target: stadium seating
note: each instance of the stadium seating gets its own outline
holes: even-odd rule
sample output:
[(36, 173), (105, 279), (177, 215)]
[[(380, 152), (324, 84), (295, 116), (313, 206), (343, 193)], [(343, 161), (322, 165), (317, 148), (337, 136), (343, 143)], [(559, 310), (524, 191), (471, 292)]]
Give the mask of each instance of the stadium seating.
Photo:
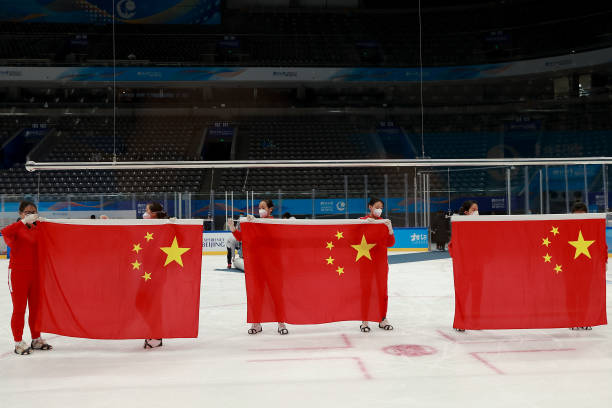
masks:
[[(116, 31), (115, 55), (120, 64), (187, 65), (205, 64), (255, 66), (416, 66), (419, 62), (419, 34), (418, 16), (414, 10), (396, 11), (318, 11), (285, 9), (245, 11), (225, 10), (223, 24), (216, 26), (195, 26), (189, 27), (121, 25)], [(611, 12), (604, 4), (582, 4), (580, 10), (560, 6), (555, 9), (532, 1), (527, 7), (505, 7), (492, 3), (479, 9), (456, 9), (426, 10), (423, 16), (422, 44), (423, 63), (430, 66), (475, 64), (565, 54), (571, 51), (600, 48), (612, 45), (608, 28)], [(0, 59), (23, 65), (103, 64), (113, 58), (112, 36), (109, 26), (66, 24), (35, 24), (3, 23), (0, 29)]]
[[(198, 192), (206, 172), (194, 170), (103, 171), (57, 171), (34, 173), (27, 173), (21, 164), (12, 168), (0, 171), (0, 194), (23, 194), (27, 193), (58, 194), (118, 193), (139, 192)], [(184, 118), (152, 118), (140, 119), (119, 117), (116, 144), (117, 160), (129, 161), (148, 160), (187, 160), (200, 159), (194, 150), (198, 145), (206, 121), (188, 120)], [(113, 157), (112, 117), (70, 117), (57, 120), (54, 127), (56, 131), (45, 150), (37, 157), (37, 161), (110, 161)]]
[[(239, 125), (238, 143), (240, 147), (236, 157), (252, 160), (319, 160), (364, 159), (379, 157), (371, 141), (372, 135), (367, 135), (372, 123), (368, 121), (353, 123), (319, 120), (312, 118), (304, 118), (296, 120), (275, 120), (241, 121)], [(310, 169), (254, 169), (247, 171), (242, 169), (226, 170), (220, 171), (215, 184), (217, 191), (232, 190), (241, 191), (244, 186), (259, 191), (276, 192), (280, 189), (295, 195), (307, 193), (309, 198), (313, 189), (325, 192), (326, 196), (344, 196), (344, 175), (350, 175), (349, 188), (363, 189), (363, 169), (336, 169), (332, 168)], [(355, 183), (355, 178), (362, 181)]]
[(54, 145), (47, 149), (46, 154), (41, 160), (50, 161), (104, 161), (112, 160), (115, 148), (118, 161), (169, 160), (183, 160), (190, 157), (188, 148), (194, 137), (198, 137), (197, 130), (201, 131), (201, 127), (194, 128), (189, 121), (173, 118), (118, 118), (116, 139), (113, 139), (113, 122), (111, 117), (83, 117), (85, 118), (66, 119), (62, 125), (62, 131), (57, 135)]
[[(389, 194), (404, 194), (404, 174), (408, 174), (408, 185), (412, 189), (414, 170), (406, 168), (295, 168), (192, 170), (59, 171), (27, 173), (22, 165), (0, 171), (0, 194), (65, 194), (180, 192), (236, 191), (253, 190), (276, 195), (280, 189), (286, 197), (311, 198), (314, 190), (315, 196), (344, 197), (345, 176), (350, 197), (360, 197), (365, 193), (365, 175), (369, 192), (383, 195), (385, 174)], [(48, 122), (54, 130), (46, 141), (46, 147), (35, 159), (39, 161), (110, 161), (115, 147), (118, 160), (187, 160), (200, 159), (201, 138), (205, 128), (213, 122), (213, 118), (161, 117), (118, 117), (116, 144), (112, 136), (112, 118), (107, 116), (84, 116), (55, 118), (25, 117), (4, 117), (0, 122), (6, 135), (35, 123)], [(503, 129), (508, 116), (497, 114), (468, 116), (442, 115), (426, 118), (423, 138), (426, 157), (435, 158), (476, 158), (497, 157), (494, 148), (504, 147), (507, 155), (521, 154), (520, 147), (524, 138), (534, 141), (530, 147), (538, 157), (612, 156), (611, 130), (606, 125), (606, 112), (589, 114), (588, 130), (573, 128), (579, 122), (563, 123), (565, 116), (552, 113), (542, 118), (542, 129), (530, 132), (514, 132)], [(236, 129), (234, 144), (235, 158), (242, 160), (327, 160), (383, 158), (396, 153), (385, 150), (375, 129), (377, 119), (365, 117), (347, 120), (322, 117), (276, 118), (244, 118), (235, 118), (230, 125)], [(431, 173), (430, 186), (433, 191), (446, 191), (449, 183), (454, 192), (490, 192), (504, 188), (503, 176), (496, 176), (487, 170), (472, 170), (463, 172)], [(403, 116), (393, 119), (417, 152), (421, 153), (420, 117)]]

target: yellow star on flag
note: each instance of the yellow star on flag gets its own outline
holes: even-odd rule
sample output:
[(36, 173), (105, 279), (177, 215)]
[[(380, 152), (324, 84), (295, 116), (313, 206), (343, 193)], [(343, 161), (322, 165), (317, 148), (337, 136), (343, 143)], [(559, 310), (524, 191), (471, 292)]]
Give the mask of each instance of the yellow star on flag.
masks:
[(342, 267), (338, 267), (336, 271), (337, 272), (339, 276), (343, 274), (344, 272), (344, 268)]
[(332, 242), (327, 242), (326, 248), (331, 250), (334, 246)]
[(172, 243), (171, 247), (160, 247), (160, 249), (168, 255), (165, 261), (164, 266), (166, 266), (173, 261), (177, 262), (181, 267), (183, 264), (181, 256), (191, 248), (180, 248), (178, 245), (176, 236), (175, 236)]
[(134, 270), (136, 269), (140, 269), (141, 264), (140, 264), (137, 260), (130, 265), (132, 265)]
[(568, 241), (568, 243), (576, 248), (574, 259), (578, 258), (582, 254), (586, 255), (591, 260), (591, 256), (589, 252), (588, 247), (593, 244), (596, 240), (584, 240), (581, 230), (580, 229), (578, 237), (576, 241)]
[(552, 257), (547, 253), (544, 257), (543, 255), (544, 261), (546, 263), (550, 263)]
[(147, 241), (148, 242), (153, 239), (153, 234), (155, 233), (149, 233), (147, 232), (145, 236), (145, 238)]
[(143, 278), (145, 281), (146, 282), (151, 279), (151, 273), (144, 272), (144, 275), (140, 277)]
[(343, 232), (338, 231), (335, 235), (336, 236), (338, 240), (342, 238), (343, 238)]
[(559, 235), (558, 227), (555, 227), (553, 226), (550, 232), (553, 233), (553, 234), (555, 237), (558, 233)]
[(547, 237), (545, 238), (543, 238), (542, 243), (543, 246), (544, 244), (547, 248), (550, 244), (550, 242)]
[(331, 256), (330, 257), (326, 259), (328, 265), (333, 264), (334, 260)]
[(137, 253), (141, 250), (142, 250), (142, 249), (139, 243), (138, 244), (134, 244), (133, 246), (133, 250), (131, 250)]
[(560, 265), (556, 265), (554, 269), (555, 270), (557, 274), (561, 272), (562, 272), (562, 266)]
[(362, 239), (360, 244), (356, 245), (351, 245), (351, 247), (358, 251), (357, 252), (355, 262), (357, 262), (360, 258), (364, 256), (370, 260), (372, 260), (370, 253), (370, 249), (374, 247), (376, 243), (372, 244), (368, 244), (366, 240), (365, 235), (362, 235)]

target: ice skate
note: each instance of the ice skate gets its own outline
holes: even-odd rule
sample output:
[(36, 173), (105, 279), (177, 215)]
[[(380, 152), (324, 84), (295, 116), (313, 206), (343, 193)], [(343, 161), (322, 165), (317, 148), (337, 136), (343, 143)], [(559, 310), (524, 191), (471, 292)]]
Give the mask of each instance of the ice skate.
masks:
[(144, 344), (144, 348), (147, 349), (155, 348), (160, 347), (164, 344), (163, 343), (162, 339), (145, 339)]
[(22, 340), (22, 341), (15, 344), (15, 351), (14, 349), (15, 354), (22, 355), (27, 355), (31, 354), (32, 348), (30, 347)]
[(54, 348), (46, 342), (46, 340), (41, 337), (38, 338), (33, 340), (32, 339), (31, 348), (34, 350), (50, 350)]
[(259, 333), (262, 332), (262, 327), (260, 323), (253, 323), (251, 327), (248, 331), (248, 334), (254, 335)]
[(278, 333), (282, 335), (286, 335), (289, 334), (288, 330), (285, 325), (284, 323), (278, 323)]

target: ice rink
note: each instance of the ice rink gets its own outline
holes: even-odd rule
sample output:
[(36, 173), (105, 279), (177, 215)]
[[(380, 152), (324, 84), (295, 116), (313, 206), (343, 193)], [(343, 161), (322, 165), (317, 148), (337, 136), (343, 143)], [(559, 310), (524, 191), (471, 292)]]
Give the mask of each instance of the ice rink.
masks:
[[(203, 258), (203, 279), (199, 339), (169, 339), (159, 349), (143, 350), (141, 341), (98, 341), (45, 335), (54, 350), (25, 356), (15, 356), (10, 328), (11, 302), (8, 288), (0, 290), (1, 341), (0, 358), (0, 406), (4, 408), (35, 407), (273, 407), (468, 407), (608, 407), (612, 400), (612, 327), (596, 327), (591, 331), (571, 331), (567, 329), (453, 332), (452, 326), (454, 308), (452, 266), (449, 258), (434, 259), (436, 254), (390, 255), (389, 296), (389, 319), (396, 329), (388, 333), (372, 325), (371, 333), (361, 333), (356, 322), (309, 326), (289, 326), (289, 336), (278, 336), (275, 324), (265, 324), (263, 332), (253, 337), (247, 334), (244, 274), (225, 270), (225, 256), (207, 256)], [(0, 272), (6, 277), (8, 260), (0, 260)], [(29, 331), (26, 327), (24, 339), (30, 341)], [(608, 314), (612, 298), (608, 291)], [(608, 290), (612, 279), (608, 272)]]

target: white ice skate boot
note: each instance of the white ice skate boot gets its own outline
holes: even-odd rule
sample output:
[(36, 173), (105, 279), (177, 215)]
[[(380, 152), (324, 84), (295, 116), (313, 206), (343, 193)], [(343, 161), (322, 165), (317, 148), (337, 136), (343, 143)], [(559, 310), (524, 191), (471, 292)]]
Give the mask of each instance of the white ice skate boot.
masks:
[(23, 340), (15, 343), (15, 351), (14, 349), (15, 354), (22, 355), (28, 355), (31, 353), (32, 349)]
[(38, 338), (33, 340), (32, 339), (31, 348), (34, 350), (51, 350), (53, 347), (46, 342), (46, 340), (41, 337)]

